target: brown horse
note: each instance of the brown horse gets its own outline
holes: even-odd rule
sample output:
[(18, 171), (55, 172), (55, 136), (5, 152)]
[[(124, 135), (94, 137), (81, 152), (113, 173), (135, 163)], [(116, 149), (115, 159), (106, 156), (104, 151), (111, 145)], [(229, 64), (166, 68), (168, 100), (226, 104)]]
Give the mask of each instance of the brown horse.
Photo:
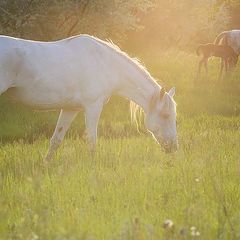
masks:
[(207, 63), (209, 58), (213, 56), (215, 57), (219, 57), (222, 59), (221, 64), (220, 73), (219, 78), (222, 74), (223, 67), (225, 67), (225, 71), (227, 72), (231, 67), (235, 66), (238, 60), (238, 56), (232, 48), (233, 47), (231, 47), (227, 45), (216, 45), (212, 43), (208, 43), (206, 44), (200, 44), (197, 49), (197, 55), (202, 55), (202, 59), (199, 61), (198, 72), (199, 75), (201, 70), (203, 63), (207, 74), (208, 70)]
[(228, 31), (221, 32), (215, 39), (214, 42), (215, 45), (227, 45), (233, 48), (233, 49), (238, 56), (240, 53), (240, 30), (230, 30)]

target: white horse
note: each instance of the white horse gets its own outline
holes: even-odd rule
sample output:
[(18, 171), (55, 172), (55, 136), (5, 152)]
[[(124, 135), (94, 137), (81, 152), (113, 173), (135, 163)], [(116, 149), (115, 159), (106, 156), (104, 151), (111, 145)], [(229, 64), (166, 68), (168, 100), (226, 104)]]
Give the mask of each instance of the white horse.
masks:
[(214, 43), (214, 44), (219, 45), (219, 43), (222, 43), (227, 45), (231, 47), (235, 52), (238, 56), (240, 53), (240, 30), (231, 30), (229, 31), (225, 31), (221, 33), (215, 38)]
[(91, 151), (95, 148), (97, 136), (97, 127), (99, 119), (103, 106), (113, 94), (122, 96), (134, 102), (132, 109), (132, 115), (136, 114), (137, 104), (145, 111), (145, 125), (155, 138), (164, 148), (168, 153), (177, 150), (178, 144), (176, 126), (176, 105), (173, 99), (175, 91), (173, 87), (168, 93), (157, 84), (145, 68), (137, 61), (131, 58), (112, 43), (103, 41), (94, 37), (86, 35), (77, 36), (53, 42), (42, 42), (19, 39), (5, 36), (0, 36), (0, 94), (6, 91), (8, 95), (17, 101), (36, 109), (47, 110), (61, 110), (59, 118), (53, 135), (50, 142), (50, 147), (46, 159), (49, 160), (62, 141), (67, 130), (79, 111), (84, 110), (85, 115), (87, 138), (90, 144)]

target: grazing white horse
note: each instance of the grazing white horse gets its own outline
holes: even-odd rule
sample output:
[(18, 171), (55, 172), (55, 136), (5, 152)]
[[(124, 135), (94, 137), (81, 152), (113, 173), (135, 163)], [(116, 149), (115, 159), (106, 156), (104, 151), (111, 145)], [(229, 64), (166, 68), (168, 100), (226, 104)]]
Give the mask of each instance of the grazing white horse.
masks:
[(173, 99), (175, 91), (173, 87), (168, 93), (157, 84), (146, 69), (137, 61), (131, 58), (112, 43), (103, 41), (94, 37), (86, 35), (77, 36), (53, 42), (42, 42), (19, 39), (5, 36), (0, 36), (0, 94), (6, 91), (12, 98), (35, 109), (48, 110), (61, 110), (61, 112), (53, 135), (50, 142), (50, 147), (46, 159), (49, 160), (62, 141), (67, 130), (79, 111), (84, 110), (85, 114), (87, 137), (92, 151), (95, 148), (97, 136), (97, 127), (101, 111), (105, 102), (114, 94), (120, 95), (134, 102), (131, 109), (133, 116), (136, 112), (138, 104), (145, 112), (145, 125), (155, 138), (164, 148), (168, 152), (176, 151), (178, 147), (176, 125), (176, 105)]
[(221, 33), (215, 38), (214, 43), (215, 45), (219, 45), (217, 44), (222, 43), (227, 45), (231, 47), (235, 52), (238, 56), (240, 53), (240, 30), (231, 30), (229, 31), (225, 31)]

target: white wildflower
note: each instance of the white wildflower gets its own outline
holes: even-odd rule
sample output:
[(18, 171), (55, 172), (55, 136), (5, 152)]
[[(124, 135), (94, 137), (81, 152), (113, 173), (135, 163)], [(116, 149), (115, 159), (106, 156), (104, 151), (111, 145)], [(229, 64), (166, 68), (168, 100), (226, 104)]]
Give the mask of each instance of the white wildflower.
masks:
[(174, 225), (172, 220), (168, 219), (164, 221), (163, 228), (168, 229), (172, 228), (173, 226)]

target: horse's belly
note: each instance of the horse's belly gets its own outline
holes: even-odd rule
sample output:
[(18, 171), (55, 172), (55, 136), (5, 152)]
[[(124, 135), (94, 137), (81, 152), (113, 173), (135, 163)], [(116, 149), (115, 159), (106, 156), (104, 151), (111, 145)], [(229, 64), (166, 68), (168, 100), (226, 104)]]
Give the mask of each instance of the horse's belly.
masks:
[(28, 106), (34, 109), (44, 110), (48, 110), (69, 109), (76, 109), (80, 110), (82, 109), (82, 105), (79, 99), (78, 99), (74, 96), (60, 96), (62, 95), (56, 92), (51, 92), (51, 94), (50, 94), (46, 92), (40, 92), (36, 93), (32, 91), (23, 90), (15, 88), (12, 88), (7, 91), (7, 95), (14, 101), (21, 104)]

